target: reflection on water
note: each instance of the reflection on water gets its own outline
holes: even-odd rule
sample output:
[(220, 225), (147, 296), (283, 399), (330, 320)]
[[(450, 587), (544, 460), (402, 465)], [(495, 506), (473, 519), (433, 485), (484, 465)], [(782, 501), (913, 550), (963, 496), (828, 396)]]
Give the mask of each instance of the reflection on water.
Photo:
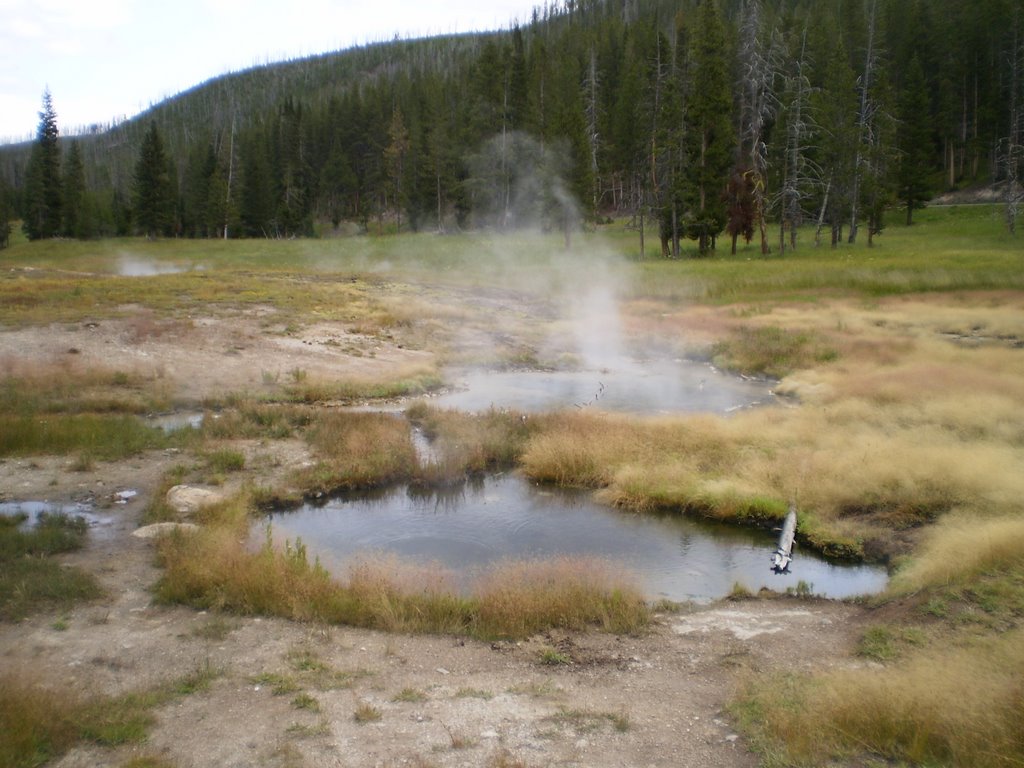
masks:
[[(271, 516), (275, 541), (300, 539), (325, 566), (340, 574), (349, 559), (367, 552), (388, 552), (420, 562), (437, 561), (465, 577), (495, 561), (507, 558), (543, 558), (564, 555), (598, 555), (623, 564), (638, 575), (650, 598), (705, 601), (726, 596), (737, 582), (755, 592), (763, 586), (782, 591), (802, 581), (812, 585), (815, 593), (838, 598), (881, 591), (887, 582), (883, 568), (834, 564), (810, 553), (797, 551), (791, 574), (775, 575), (770, 569), (775, 533), (701, 524), (680, 517), (625, 513), (595, 503), (589, 494), (534, 486), (515, 474), (483, 478), (443, 491), (420, 491), (404, 487), (364, 495), (338, 498)], [(253, 533), (261, 539), (265, 534), (261, 527)]]
[(707, 364), (687, 360), (641, 362), (623, 359), (611, 367), (580, 371), (469, 371), (455, 377), (460, 390), (435, 398), (432, 402), (440, 407), (477, 412), (493, 407), (535, 412), (574, 407), (649, 414), (683, 412), (725, 413), (745, 407), (774, 402), (770, 382), (727, 375)]
[(187, 428), (198, 429), (203, 425), (204, 413), (200, 411), (180, 411), (171, 413), (145, 417), (144, 421), (148, 425), (160, 429), (166, 433), (176, 432)]
[(22, 526), (29, 527), (36, 525), (40, 515), (54, 515), (61, 514), (70, 517), (81, 517), (91, 526), (105, 525), (110, 523), (110, 518), (97, 516), (88, 505), (71, 502), (67, 503), (25, 500), (23, 501), (14, 501), (0, 502), (0, 516), (14, 517), (20, 515), (25, 515), (26, 519)]

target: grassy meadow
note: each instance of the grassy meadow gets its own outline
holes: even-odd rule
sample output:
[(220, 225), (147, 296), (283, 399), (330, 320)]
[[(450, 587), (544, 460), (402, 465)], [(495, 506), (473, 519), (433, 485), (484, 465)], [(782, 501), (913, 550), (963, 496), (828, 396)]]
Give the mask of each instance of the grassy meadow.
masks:
[[(437, 364), (382, 380), (311, 380), (299, 374), (274, 397), (247, 392), (194, 405), (219, 415), (176, 437), (141, 425), (134, 415), (183, 405), (163, 381), (67, 363), (28, 365), (0, 354), (0, 458), (56, 454), (108, 462), (174, 445), (186, 456), (166, 484), (210, 473), (244, 476), (251, 469), (232, 442), (299, 440), (313, 458), (278, 487), (262, 487), (253, 477), (240, 494), (203, 514), (201, 532), (164, 539), (159, 599), (244, 614), (264, 613), (407, 632), (447, 632), (486, 637), (521, 637), (551, 625), (639, 632), (650, 617), (630, 579), (589, 560), (504, 565), (483, 577), (470, 594), (456, 593), (443, 572), (414, 572), (398, 561), (372, 560), (334, 578), (309, 559), (301, 543), (253, 550), (240, 542), (262, 505), (399, 481), (432, 485), (456, 483), (469, 474), (514, 466), (537, 481), (587, 488), (623, 509), (668, 511), (751, 525), (772, 525), (792, 503), (800, 510), (799, 542), (836, 557), (888, 563), (894, 574), (887, 592), (863, 601), (870, 611), (859, 658), (828, 673), (747, 676), (732, 708), (770, 764), (825, 764), (833, 760), (996, 766), (1024, 764), (1024, 655), (1024, 319), (1024, 246), (1004, 232), (998, 207), (965, 206), (922, 210), (913, 227), (889, 226), (870, 249), (863, 244), (813, 247), (813, 230), (801, 232), (798, 251), (762, 257), (754, 245), (706, 259), (642, 259), (636, 234), (619, 222), (576, 237), (567, 252), (559, 236), (423, 235), (284, 241), (127, 241), (18, 243), (0, 254), (0, 330), (108, 319), (185, 326), (201, 315), (226, 320), (259, 306), (274, 309), (274, 333), (327, 322), (429, 353)], [(633, 417), (585, 410), (529, 416), (499, 411), (469, 416), (414, 403), (399, 415), (324, 409), (322, 402), (414, 395), (442, 385), (445, 364), (554, 365), (569, 358), (550, 341), (572, 335), (561, 308), (596, 284), (610, 286), (619, 303), (622, 337), (651, 354), (698, 356), (737, 373), (773, 377), (780, 405), (724, 415)], [(419, 457), (409, 439), (413, 426), (432, 439), (432, 456)], [(125, 276), (139, 264), (162, 264), (163, 274)], [(152, 519), (168, 519), (168, 510), (152, 508)]]

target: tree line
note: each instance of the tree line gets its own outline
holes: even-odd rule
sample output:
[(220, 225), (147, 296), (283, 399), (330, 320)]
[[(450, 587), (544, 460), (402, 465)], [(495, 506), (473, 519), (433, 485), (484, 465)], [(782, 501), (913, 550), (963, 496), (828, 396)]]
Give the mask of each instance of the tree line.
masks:
[(0, 150), (0, 220), (19, 214), (28, 237), (129, 235), (197, 237), (294, 237), (351, 224), (367, 231), (540, 226), (565, 231), (608, 216), (627, 217), (641, 234), (656, 222), (661, 255), (678, 258), (687, 239), (704, 255), (719, 247), (718, 240), (756, 242), (763, 254), (795, 248), (810, 222), (816, 242), (869, 242), (883, 229), (886, 212), (898, 207), (906, 222), (935, 193), (975, 183), (995, 183), (1003, 190), (1009, 227), (1015, 227), (1024, 161), (1024, 0), (687, 0), (567, 0), (535, 10), (530, 20), (500, 33), (390, 43), (265, 67), (211, 80), (104, 134), (59, 139), (52, 100), (47, 93), (32, 147)]

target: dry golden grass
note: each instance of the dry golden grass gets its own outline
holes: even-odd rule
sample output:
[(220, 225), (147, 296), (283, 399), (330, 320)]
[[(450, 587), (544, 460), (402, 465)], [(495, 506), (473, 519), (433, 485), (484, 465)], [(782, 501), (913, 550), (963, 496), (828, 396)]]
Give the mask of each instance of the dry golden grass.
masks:
[(304, 434), (319, 458), (317, 465), (296, 472), (295, 483), (308, 491), (325, 493), (337, 490), (374, 487), (412, 477), (417, 461), (407, 422), (396, 415), (345, 411), (326, 411), (319, 414)]
[(278, 552), (269, 544), (256, 552), (250, 552), (243, 541), (249, 532), (247, 510), (244, 500), (234, 500), (218, 508), (207, 510), (207, 516), (222, 515), (221, 519), (206, 526), (198, 534), (178, 533), (161, 539), (159, 549), (160, 559), (165, 568), (156, 590), (157, 597), (166, 602), (177, 602), (247, 614), (279, 615), (298, 620), (331, 621), (340, 608), (338, 590), (326, 571), (309, 562), (301, 543)]
[(979, 519), (979, 515), (962, 513), (949, 516), (933, 527), (908, 564), (896, 574), (889, 591), (893, 594), (906, 594), (926, 589), (967, 583), (978, 574), (1024, 565), (1024, 518), (1019, 516)]
[[(1002, 342), (968, 348), (939, 335), (949, 320), (944, 313), (917, 315), (921, 302), (891, 301), (884, 310), (847, 303), (762, 309), (735, 322), (785, 323), (797, 329), (819, 328), (829, 344), (840, 350), (839, 360), (792, 373), (777, 388), (802, 400), (800, 407), (751, 410), (728, 418), (694, 417), (640, 420), (593, 414), (572, 414), (549, 418), (527, 444), (521, 464), (533, 479), (601, 489), (600, 496), (610, 503), (637, 509), (661, 508), (729, 520), (758, 522), (779, 516), (791, 502), (802, 511), (799, 534), (804, 542), (833, 555), (883, 557), (898, 553), (891, 533), (919, 527), (958, 507), (981, 510), (990, 515), (1016, 512), (1024, 490), (1024, 355)], [(961, 307), (957, 310), (976, 324), (979, 316), (996, 315), (1004, 332), (1011, 328), (1011, 318), (998, 307)]]
[(448, 634), (465, 634), (469, 631), (473, 610), (469, 602), (461, 597), (450, 573), (438, 565), (417, 565), (401, 561), (397, 556), (364, 556), (348, 568), (346, 590), (353, 601), (356, 613), (348, 622), (394, 632), (432, 632)]
[(393, 557), (365, 557), (353, 563), (344, 579), (335, 579), (316, 562), (310, 562), (301, 541), (276, 549), (268, 535), (265, 544), (256, 550), (247, 545), (250, 506), (247, 498), (240, 497), (204, 510), (200, 532), (169, 535), (159, 542), (159, 553), (164, 572), (155, 592), (160, 600), (247, 614), (277, 615), (293, 619), (347, 624), (390, 631), (465, 634), (484, 637), (521, 637), (542, 629), (554, 627), (593, 627), (614, 632), (635, 632), (647, 625), (648, 611), (630, 577), (599, 562), (569, 559), (507, 564), (486, 573), (469, 596), (464, 595), (443, 567), (411, 565)]
[(877, 670), (849, 670), (820, 674), (810, 678), (765, 677), (750, 685), (745, 703), (736, 710), (775, 749), (782, 748), (789, 761), (801, 764), (823, 764), (832, 759), (870, 754), (905, 763), (987, 767), (1020, 765), (1024, 760), (1024, 694), (1024, 633), (1018, 630), (990, 638), (972, 647), (925, 651), (901, 666)]
[(434, 408), (424, 403), (416, 403), (405, 412), (411, 422), (421, 427), (431, 443), (431, 456), (420, 458), (415, 480), (426, 485), (447, 483), (463, 479), (467, 475), (511, 467), (517, 463), (527, 440), (539, 426), (539, 420), (517, 412), (492, 409), (480, 414), (471, 414)]
[(133, 370), (120, 370), (81, 361), (73, 354), (63, 358), (45, 361), (9, 356), (0, 358), (0, 411), (17, 414), (40, 412), (104, 412), (142, 413), (169, 409), (172, 403), (167, 383), (159, 380), (144, 376)]
[(474, 595), (478, 604), (476, 632), (486, 637), (523, 637), (551, 627), (578, 629), (596, 626), (606, 631), (618, 633), (635, 633), (647, 625), (649, 615), (640, 590), (626, 573), (597, 558), (575, 557), (561, 557), (548, 560), (507, 562), (493, 567), (474, 585)]

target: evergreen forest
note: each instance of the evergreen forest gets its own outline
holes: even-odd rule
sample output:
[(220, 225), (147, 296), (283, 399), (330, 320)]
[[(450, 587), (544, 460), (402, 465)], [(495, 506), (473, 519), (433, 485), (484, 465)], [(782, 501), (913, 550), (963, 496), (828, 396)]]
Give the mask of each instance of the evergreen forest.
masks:
[[(440, 231), (534, 227), (566, 232), (614, 217), (628, 221), (640, 232), (642, 252), (665, 256), (702, 255), (747, 241), (766, 255), (798, 247), (798, 234), (810, 231), (818, 243), (871, 242), (890, 218), (912, 223), (913, 212), (938, 193), (974, 186), (992, 187), (1006, 204), (1006, 224), (1015, 227), (1024, 167), (1024, 0), (566, 0), (534, 10), (530, 19), (493, 33), (388, 42), (225, 74), (165, 101), (129, 121), (59, 133), (59, 95), (43, 94), (37, 137), (31, 142), (0, 147), (0, 222), (19, 221), (28, 238), (122, 236), (210, 238), (291, 238), (343, 232)], [(658, 231), (658, 243), (643, 244), (643, 231)], [(0, 247), (12, 230), (0, 224)]]

